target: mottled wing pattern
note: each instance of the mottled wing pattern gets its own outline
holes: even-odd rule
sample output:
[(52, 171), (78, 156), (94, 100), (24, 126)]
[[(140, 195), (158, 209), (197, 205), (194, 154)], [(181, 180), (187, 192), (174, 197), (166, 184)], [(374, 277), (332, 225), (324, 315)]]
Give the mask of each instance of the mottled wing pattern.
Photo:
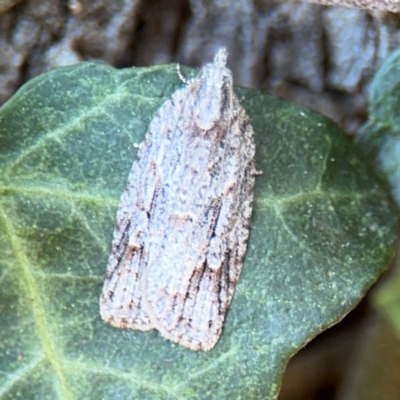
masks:
[[(144, 277), (145, 281), (144, 302), (154, 326), (167, 338), (194, 350), (208, 350), (214, 346), (220, 336), (226, 312), (232, 299), (235, 286), (239, 277), (245, 253), (252, 207), (254, 179), (254, 153), (253, 132), (246, 115), (236, 98), (231, 97), (232, 105), (221, 115), (222, 123), (218, 122), (208, 131), (199, 130), (191, 118), (177, 121), (173, 139), (183, 147), (181, 152), (178, 145), (173, 145), (163, 155), (162, 165), (170, 167), (162, 170), (161, 185), (150, 220), (150, 235), (146, 244), (148, 255)], [(191, 105), (186, 103), (185, 115), (190, 115)], [(184, 100), (180, 95), (177, 100), (173, 97), (174, 103)]]
[(245, 254), (252, 208), (254, 177), (254, 150), (253, 131), (246, 114), (233, 92), (231, 72), (226, 67), (226, 50), (219, 50), (212, 64), (207, 64), (187, 87), (177, 91), (164, 103), (151, 123), (143, 145), (133, 166), (119, 208), (112, 249), (100, 304), (102, 318), (117, 327), (145, 330), (156, 328), (165, 337), (193, 350), (209, 350), (215, 345), (221, 333), (223, 324), (240, 272)]
[(159, 186), (159, 181), (156, 162), (158, 149), (152, 143), (163, 143), (162, 131), (150, 129), (147, 133), (144, 141), (140, 147), (137, 158), (133, 164), (124, 193), (123, 193), (117, 214), (111, 253), (109, 259), (106, 277), (100, 301), (100, 312), (103, 320), (118, 328), (128, 328), (146, 331), (154, 328), (148, 312), (144, 310), (142, 298), (143, 294), (143, 274), (146, 264), (145, 258), (147, 253), (145, 246), (145, 239), (149, 232), (149, 215), (151, 214), (154, 198)]

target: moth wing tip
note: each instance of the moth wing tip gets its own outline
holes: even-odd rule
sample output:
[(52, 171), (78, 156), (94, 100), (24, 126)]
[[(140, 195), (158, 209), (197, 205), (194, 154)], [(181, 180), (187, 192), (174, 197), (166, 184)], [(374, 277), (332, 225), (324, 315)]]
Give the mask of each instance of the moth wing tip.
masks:
[(195, 335), (188, 332), (184, 334), (181, 332), (167, 330), (160, 326), (156, 326), (156, 328), (164, 338), (180, 345), (193, 351), (208, 351), (212, 350), (218, 341), (221, 334), (221, 330), (214, 332), (210, 335), (206, 336), (203, 341), (201, 338), (195, 338)]

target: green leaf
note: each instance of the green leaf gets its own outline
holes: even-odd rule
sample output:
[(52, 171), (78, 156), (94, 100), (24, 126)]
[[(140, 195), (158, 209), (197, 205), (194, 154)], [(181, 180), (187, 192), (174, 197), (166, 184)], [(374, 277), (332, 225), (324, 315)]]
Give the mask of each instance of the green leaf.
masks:
[(398, 205), (400, 205), (400, 94), (400, 49), (392, 53), (384, 63), (372, 81), (369, 93), (369, 121), (360, 131), (357, 138), (363, 150), (367, 155), (374, 162), (377, 169), (389, 183), (392, 194)]
[(33, 399), (154, 399), (221, 398), (272, 399), (276, 397), (286, 363), (296, 351), (317, 334), (339, 320), (354, 307), (391, 259), (396, 225), (393, 205), (360, 152), (334, 123), (317, 114), (248, 89), (236, 89), (250, 117), (256, 134), (257, 168), (264, 174), (257, 177), (251, 232), (245, 263), (220, 341), (212, 351), (196, 353), (165, 340), (155, 331), (143, 332), (114, 329), (100, 320), (98, 304), (109, 252), (117, 206), (136, 152), (135, 143), (140, 143), (155, 112), (172, 93), (183, 85), (173, 65), (141, 69), (116, 70), (107, 66), (88, 63), (52, 71), (33, 80), (22, 88), (0, 111), (0, 316), (0, 391), (2, 399), (26, 398)]
[[(396, 261), (388, 280), (374, 291), (373, 301), (377, 312), (367, 335), (364, 339), (363, 353), (359, 363), (357, 372), (345, 392), (344, 399), (354, 400), (361, 399), (372, 399), (376, 400), (393, 398), (397, 398), (399, 393), (400, 333), (400, 259), (396, 256)], [(386, 60), (374, 78), (370, 88), (369, 99), (370, 116), (367, 124), (362, 128), (357, 137), (362, 149), (375, 164), (377, 170), (388, 181), (392, 194), (398, 205), (400, 205), (400, 72), (400, 53), (398, 49)]]

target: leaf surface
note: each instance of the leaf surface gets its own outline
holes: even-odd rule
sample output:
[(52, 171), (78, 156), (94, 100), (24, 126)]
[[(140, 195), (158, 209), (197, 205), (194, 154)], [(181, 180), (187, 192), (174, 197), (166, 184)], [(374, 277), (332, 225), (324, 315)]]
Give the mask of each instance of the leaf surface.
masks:
[(2, 399), (26, 398), (33, 399), (200, 399), (219, 398), (274, 399), (278, 392), (284, 368), (289, 358), (310, 339), (339, 320), (356, 305), (392, 257), (396, 224), (393, 204), (361, 153), (334, 123), (315, 113), (248, 89), (236, 89), (249, 115), (256, 135), (256, 167), (264, 173), (257, 177), (250, 239), (243, 269), (220, 341), (212, 351), (196, 353), (165, 340), (155, 331), (145, 333), (115, 329), (100, 320), (99, 302), (112, 236), (116, 210), (137, 150), (135, 144), (140, 143), (154, 114), (164, 101), (182, 85), (173, 66), (116, 70), (107, 66), (88, 63), (49, 72), (29, 82), (0, 110), (0, 369), (0, 393)]

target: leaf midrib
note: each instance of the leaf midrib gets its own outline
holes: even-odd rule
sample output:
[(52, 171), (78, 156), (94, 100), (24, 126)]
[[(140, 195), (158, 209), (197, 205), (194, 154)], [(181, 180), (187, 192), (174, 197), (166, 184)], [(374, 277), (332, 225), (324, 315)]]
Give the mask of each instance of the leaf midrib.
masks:
[(57, 379), (59, 391), (64, 399), (73, 399), (73, 396), (68, 387), (67, 382), (62, 370), (62, 364), (60, 356), (55, 349), (44, 313), (44, 309), (38, 288), (35, 280), (23, 246), (15, 232), (12, 224), (8, 217), (0, 207), (0, 221), (10, 241), (11, 248), (17, 262), (16, 263), (21, 270), (21, 277), (25, 282), (26, 291), (23, 292), (27, 298), (32, 310), (32, 314), (35, 322), (37, 332), (43, 348), (46, 359), (51, 366)]

